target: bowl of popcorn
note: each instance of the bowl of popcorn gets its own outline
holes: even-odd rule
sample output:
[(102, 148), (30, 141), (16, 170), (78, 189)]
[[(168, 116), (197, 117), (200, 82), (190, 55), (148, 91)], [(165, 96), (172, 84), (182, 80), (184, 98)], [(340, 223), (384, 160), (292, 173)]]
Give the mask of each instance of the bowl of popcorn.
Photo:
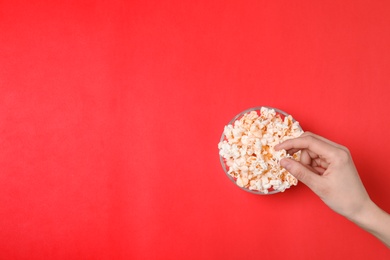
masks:
[(292, 158), (296, 160), (300, 160), (300, 152), (290, 155), (284, 150), (275, 151), (274, 147), (278, 144), (286, 140), (300, 136), (303, 132), (298, 121), (294, 120), (291, 115), (276, 108), (263, 106), (248, 109), (238, 114), (225, 126), (218, 146), (221, 165), (228, 178), (234, 182), (237, 186), (246, 191), (256, 194), (272, 194), (283, 192), (292, 186), (296, 186), (298, 182), (296, 178), (280, 166), (280, 160), (284, 158)]

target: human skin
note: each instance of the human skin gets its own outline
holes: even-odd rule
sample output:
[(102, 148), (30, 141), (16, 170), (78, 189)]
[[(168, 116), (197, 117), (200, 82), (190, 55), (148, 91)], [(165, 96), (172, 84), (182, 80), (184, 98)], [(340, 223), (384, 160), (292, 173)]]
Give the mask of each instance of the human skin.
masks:
[(320, 197), (323, 202), (333, 210), (340, 214), (375, 236), (383, 242), (386, 246), (390, 248), (390, 215), (378, 207), (370, 198), (360, 178), (349, 150), (345, 147), (329, 140), (325, 138), (309, 132), (305, 132), (300, 137), (288, 140), (275, 146), (275, 150), (285, 149), (290, 155), (301, 150), (301, 157), (300, 162), (287, 158), (281, 160), (280, 164), (300, 181), (305, 184), (316, 194)]

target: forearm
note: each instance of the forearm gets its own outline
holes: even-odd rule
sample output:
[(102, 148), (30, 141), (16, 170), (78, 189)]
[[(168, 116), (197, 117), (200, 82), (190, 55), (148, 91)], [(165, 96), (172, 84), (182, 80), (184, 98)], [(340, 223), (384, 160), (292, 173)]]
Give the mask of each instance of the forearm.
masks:
[(370, 200), (364, 208), (356, 215), (349, 218), (350, 220), (362, 228), (376, 237), (380, 240), (390, 249), (390, 215), (377, 206), (375, 203)]

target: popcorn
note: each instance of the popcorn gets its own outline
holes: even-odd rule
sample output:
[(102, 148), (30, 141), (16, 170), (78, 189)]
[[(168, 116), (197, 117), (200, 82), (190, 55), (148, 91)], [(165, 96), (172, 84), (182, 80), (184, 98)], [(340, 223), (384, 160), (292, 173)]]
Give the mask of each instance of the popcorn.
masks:
[(254, 191), (258, 191), (266, 194), (273, 190), (282, 192), (293, 185), (297, 185), (298, 182), (296, 178), (280, 166), (280, 160), (284, 158), (292, 158), (296, 160), (300, 160), (300, 151), (292, 155), (288, 155), (285, 150), (275, 151), (274, 146), (286, 140), (300, 136), (303, 132), (298, 123), (289, 115), (284, 117), (271, 108), (261, 107), (260, 111), (251, 111), (246, 113), (232, 124), (225, 126), (224, 131), (225, 139), (218, 144), (219, 153), (224, 160), (228, 169), (228, 173), (235, 181), (238, 186), (244, 188)]

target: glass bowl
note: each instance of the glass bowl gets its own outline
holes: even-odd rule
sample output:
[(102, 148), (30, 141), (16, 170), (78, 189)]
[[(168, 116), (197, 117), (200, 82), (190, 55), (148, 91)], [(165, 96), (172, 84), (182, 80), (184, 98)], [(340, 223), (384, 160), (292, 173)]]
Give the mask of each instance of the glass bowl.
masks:
[[(272, 188), (268, 189), (268, 193), (263, 192), (258, 190), (252, 190), (248, 188), (242, 187), (241, 187), (236, 183), (236, 179), (233, 177), (228, 173), (229, 169), (229, 167), (226, 163), (226, 159), (224, 159), (222, 155), (219, 155), (220, 159), (220, 162), (224, 171), (226, 175), (236, 186), (245, 191), (253, 194), (262, 195), (268, 195), (275, 194), (280, 192), (282, 191), (276, 190), (275, 190), (271, 187)], [(269, 109), (273, 109), (276, 113), (276, 115), (280, 115), (280, 116), (283, 121), (285, 117), (289, 115), (289, 114), (277, 108), (265, 106), (261, 106), (257, 107), (253, 107), (241, 112), (238, 114), (232, 119), (230, 121), (227, 125), (234, 125), (235, 121), (238, 120), (246, 114), (251, 112), (252, 111), (256, 111), (258, 115), (260, 115), (260, 111), (262, 107)], [(227, 139), (226, 138), (223, 130), (220, 140), (220, 144), (222, 142)], [(298, 129), (303, 132), (303, 131), (300, 125), (298, 125)], [(293, 117), (292, 120), (293, 122), (297, 122), (296, 121)]]

